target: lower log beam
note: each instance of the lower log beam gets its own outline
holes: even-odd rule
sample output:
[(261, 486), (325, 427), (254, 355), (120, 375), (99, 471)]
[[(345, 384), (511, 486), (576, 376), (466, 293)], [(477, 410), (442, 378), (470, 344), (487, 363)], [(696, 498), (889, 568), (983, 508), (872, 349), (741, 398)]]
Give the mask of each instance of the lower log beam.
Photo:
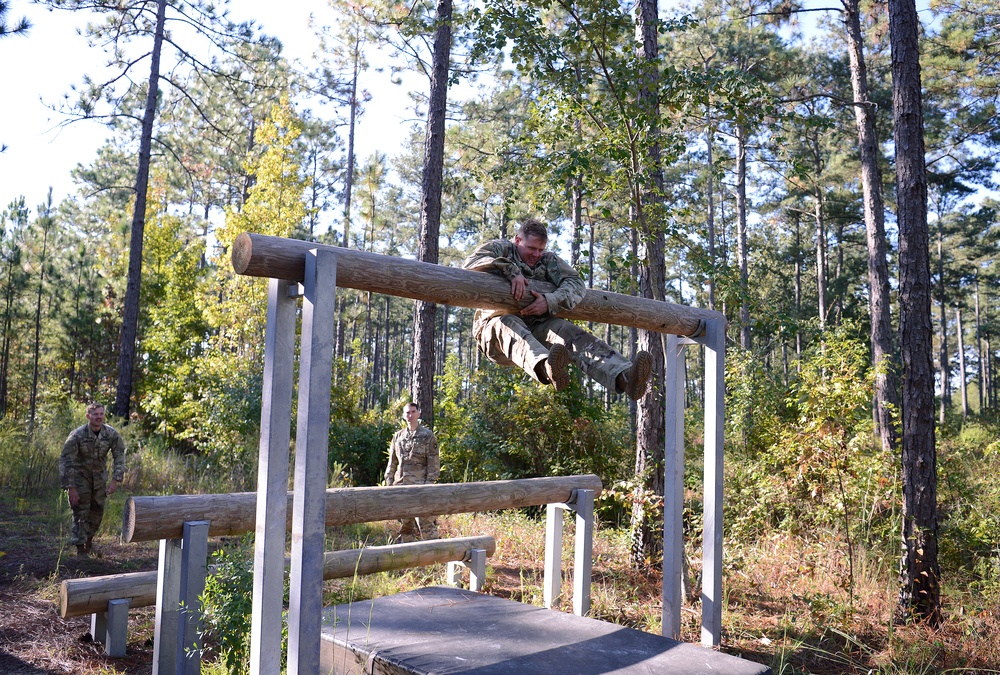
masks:
[[(491, 535), (415, 542), (410, 543), (327, 552), (324, 557), (324, 580), (334, 579), (464, 560), (472, 549), (484, 549), (488, 556), (493, 556), (496, 548), (495, 540)], [(156, 604), (157, 571), (148, 571), (63, 580), (60, 590), (60, 615), (65, 618), (107, 611), (109, 600), (128, 599), (130, 608), (149, 606)]]

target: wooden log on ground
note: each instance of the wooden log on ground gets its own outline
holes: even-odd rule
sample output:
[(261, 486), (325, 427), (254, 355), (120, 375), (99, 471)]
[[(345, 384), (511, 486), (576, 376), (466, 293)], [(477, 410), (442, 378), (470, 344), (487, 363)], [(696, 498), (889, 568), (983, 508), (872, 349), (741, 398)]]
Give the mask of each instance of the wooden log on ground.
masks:
[[(496, 275), (304, 241), (243, 232), (234, 242), (232, 254), (233, 267), (237, 273), (252, 276), (296, 280), (303, 278), (306, 253), (315, 248), (335, 250), (337, 257), (337, 286), (357, 289), (455, 306), (516, 311), (529, 304), (533, 297), (526, 298), (518, 304), (511, 295), (509, 282)], [(695, 337), (703, 334), (705, 320), (724, 320), (724, 315), (718, 312), (605, 291), (591, 289), (577, 306), (561, 315), (563, 318), (623, 325), (666, 333)], [(541, 292), (552, 291), (552, 284), (532, 281), (530, 287)]]
[[(326, 525), (330, 526), (428, 516), (515, 508), (570, 501), (575, 489), (592, 489), (598, 496), (602, 488), (600, 478), (594, 474), (485, 482), (330, 489), (326, 491)], [(127, 500), (123, 516), (123, 540), (129, 542), (180, 538), (184, 522), (192, 520), (210, 520), (209, 536), (238, 536), (255, 530), (257, 493), (226, 494), (154, 496), (133, 496)], [(286, 523), (290, 526), (292, 493), (289, 493)]]
[[(327, 580), (430, 565), (464, 560), (471, 549), (485, 549), (488, 556), (492, 556), (497, 548), (493, 536), (482, 536), (421, 541), (402, 544), (325, 552), (323, 578)], [(64, 618), (87, 615), (106, 610), (111, 599), (128, 599), (130, 608), (149, 606), (156, 604), (157, 571), (148, 571), (63, 580), (60, 589), (60, 615)], [(286, 569), (290, 561), (286, 557)]]

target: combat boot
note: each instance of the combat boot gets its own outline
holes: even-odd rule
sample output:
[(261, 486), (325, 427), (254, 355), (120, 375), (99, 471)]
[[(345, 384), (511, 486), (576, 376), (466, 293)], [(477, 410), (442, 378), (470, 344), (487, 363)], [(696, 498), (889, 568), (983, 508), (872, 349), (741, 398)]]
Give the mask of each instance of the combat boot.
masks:
[(77, 552), (77, 557), (89, 557), (90, 553), (85, 544), (79, 544), (76, 546)]
[(570, 382), (570, 377), (568, 372), (569, 358), (569, 353), (564, 345), (557, 343), (551, 346), (544, 366), (546, 375), (549, 381), (557, 391), (561, 391), (567, 388)]
[(634, 400), (638, 400), (645, 394), (652, 369), (652, 355), (645, 351), (637, 352), (630, 368), (617, 376), (616, 385), (619, 393), (624, 393)]

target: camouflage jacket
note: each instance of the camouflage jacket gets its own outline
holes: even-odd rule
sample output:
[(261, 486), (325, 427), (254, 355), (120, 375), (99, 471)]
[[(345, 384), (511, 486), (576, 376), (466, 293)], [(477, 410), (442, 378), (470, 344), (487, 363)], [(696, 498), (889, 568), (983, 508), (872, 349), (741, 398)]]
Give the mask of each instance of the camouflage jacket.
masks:
[(112, 478), (119, 482), (123, 480), (125, 469), (125, 445), (119, 433), (112, 427), (105, 424), (96, 435), (87, 423), (71, 432), (64, 444), (59, 463), (60, 484), (64, 489), (76, 485), (79, 477), (86, 475), (106, 477), (107, 459), (108, 451), (112, 453), (114, 460)]
[[(521, 259), (513, 242), (505, 239), (500, 239), (482, 243), (463, 264), (463, 268), (478, 271), (494, 273), (511, 280), (520, 274), (524, 276), (530, 289), (532, 280), (549, 282), (557, 287), (553, 292), (543, 294), (548, 305), (548, 314), (538, 317), (522, 317), (528, 324), (571, 309), (581, 301), (586, 293), (585, 283), (576, 270), (551, 251), (545, 251), (534, 269)], [(513, 313), (507, 310), (479, 310), (476, 315), (474, 332), (478, 333), (480, 328), (485, 321), (497, 315)]]
[(422, 425), (418, 425), (416, 431), (410, 431), (408, 427), (397, 431), (392, 438), (389, 450), (389, 461), (385, 473), (386, 485), (399, 484), (413, 484), (432, 483), (437, 480), (440, 470), (440, 459), (437, 439), (432, 431)]

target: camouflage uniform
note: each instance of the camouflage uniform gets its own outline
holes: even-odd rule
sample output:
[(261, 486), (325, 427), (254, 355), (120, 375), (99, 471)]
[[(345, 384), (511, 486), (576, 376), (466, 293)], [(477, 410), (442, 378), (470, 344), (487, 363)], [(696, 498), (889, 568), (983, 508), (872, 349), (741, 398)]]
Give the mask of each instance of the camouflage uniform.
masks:
[(617, 391), (616, 380), (618, 375), (629, 370), (631, 363), (606, 343), (571, 322), (557, 317), (559, 313), (572, 309), (586, 294), (586, 286), (577, 271), (551, 251), (544, 252), (538, 264), (532, 269), (521, 259), (513, 242), (501, 239), (483, 243), (463, 264), (463, 268), (497, 274), (510, 281), (521, 273), (528, 282), (529, 291), (531, 280), (545, 281), (556, 285), (556, 291), (543, 294), (548, 305), (548, 313), (541, 316), (524, 316), (503, 310), (478, 310), (474, 318), (473, 332), (481, 349), (492, 362), (507, 366), (516, 365), (540, 382), (537, 366), (548, 357), (549, 347), (555, 343), (562, 343), (568, 350), (571, 362), (590, 377), (612, 392)]
[(125, 445), (119, 433), (113, 428), (105, 424), (98, 433), (94, 433), (87, 423), (71, 432), (64, 445), (59, 462), (60, 483), (64, 490), (74, 486), (79, 496), (79, 503), (73, 508), (74, 522), (71, 543), (80, 546), (89, 546), (102, 521), (106, 499), (107, 469), (107, 456), (110, 450), (114, 458), (112, 478), (119, 483), (123, 480), (125, 469)]
[[(433, 432), (420, 424), (414, 432), (407, 427), (395, 433), (390, 444), (388, 465), (385, 472), (385, 481), (387, 485), (408, 485), (433, 483), (437, 480), (440, 470), (440, 460), (437, 440)], [(403, 519), (400, 535), (403, 541), (412, 541), (422, 534), (424, 539), (434, 539), (438, 537), (436, 517), (419, 519), (411, 518)]]

